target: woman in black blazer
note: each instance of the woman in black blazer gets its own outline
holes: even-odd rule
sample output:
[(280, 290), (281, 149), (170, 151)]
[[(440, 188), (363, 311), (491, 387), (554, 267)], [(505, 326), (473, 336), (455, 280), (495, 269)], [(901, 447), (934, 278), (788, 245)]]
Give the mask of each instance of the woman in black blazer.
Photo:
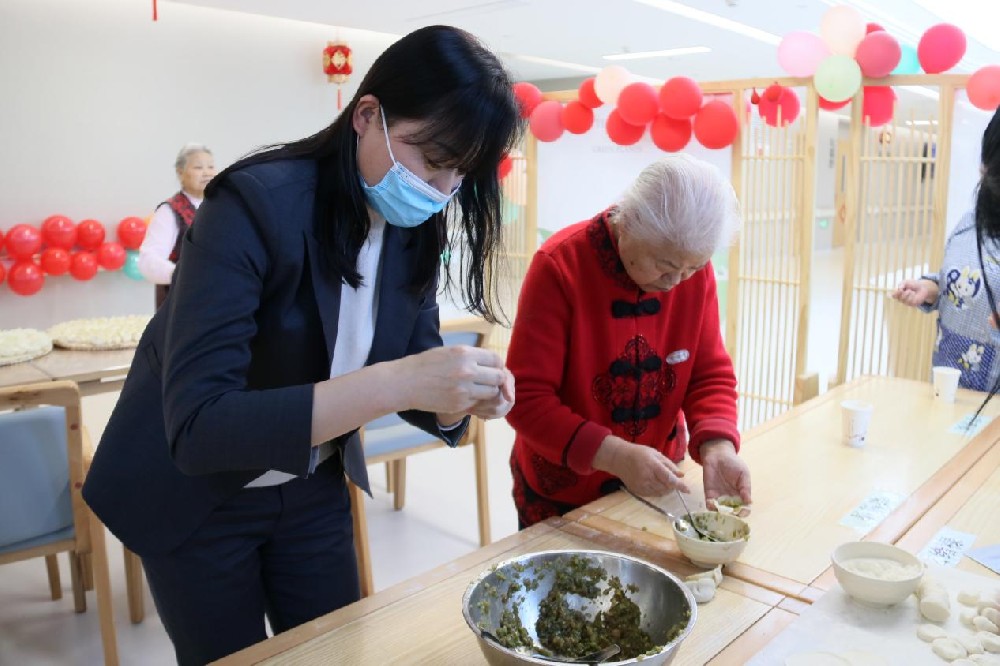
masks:
[[(357, 431), (362, 424), (392, 412), (454, 446), (464, 433), (470, 413), (487, 419), (504, 416), (513, 404), (513, 379), (497, 355), (485, 349), (441, 346), (436, 295), (441, 256), (459, 258), (466, 307), (496, 321), (490, 276), (501, 240), (501, 204), (496, 167), (522, 131), (509, 76), (497, 59), (466, 32), (436, 25), (415, 31), (389, 47), (373, 64), (352, 101), (331, 126), (304, 140), (263, 149), (225, 170), (211, 183), (184, 245), (169, 297), (147, 328), (83, 489), (87, 503), (125, 545), (141, 556), (157, 608), (182, 664), (203, 664), (265, 639), (265, 615), (275, 632), (284, 631), (360, 598), (345, 473), (367, 490), (367, 476)], [(450, 236), (463, 245), (452, 254)]]

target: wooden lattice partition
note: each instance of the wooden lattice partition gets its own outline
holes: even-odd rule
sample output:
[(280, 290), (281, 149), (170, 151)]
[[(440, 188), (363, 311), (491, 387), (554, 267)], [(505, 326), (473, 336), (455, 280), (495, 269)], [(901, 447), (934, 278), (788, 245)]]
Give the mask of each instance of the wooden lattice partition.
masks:
[[(808, 330), (814, 184), (815, 174), (816, 96), (807, 87), (806, 106), (798, 121), (781, 127), (770, 127), (754, 114), (743, 125), (732, 159), (732, 179), (741, 203), (744, 223), (738, 244), (729, 251), (729, 292), (726, 317), (726, 344), (734, 363), (739, 384), (740, 428), (749, 428), (776, 416), (816, 390), (803, 389)], [(707, 89), (733, 93), (738, 114), (751, 86), (765, 87), (774, 82), (745, 82), (726, 91), (726, 84), (715, 84)], [(795, 86), (796, 80), (786, 80), (783, 85)]]
[(887, 127), (871, 129), (862, 123), (860, 98), (852, 105), (851, 138), (847, 146), (844, 197), (845, 250), (838, 376), (839, 383), (867, 373), (927, 380), (935, 334), (935, 319), (891, 300), (890, 295), (903, 278), (918, 278), (922, 273), (936, 273), (942, 261), (945, 237), (952, 120), (956, 87), (964, 85), (965, 77), (917, 77), (891, 78), (892, 85), (917, 84), (939, 88), (938, 113), (925, 117), (896, 118)]

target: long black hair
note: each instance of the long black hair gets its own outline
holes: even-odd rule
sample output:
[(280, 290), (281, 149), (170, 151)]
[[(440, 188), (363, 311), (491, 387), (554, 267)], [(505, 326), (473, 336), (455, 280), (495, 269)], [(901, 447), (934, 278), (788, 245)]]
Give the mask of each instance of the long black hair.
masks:
[[(315, 208), (316, 235), (330, 258), (330, 268), (346, 283), (355, 288), (362, 282), (356, 267), (358, 254), (369, 232), (370, 221), (357, 167), (357, 134), (353, 127), (353, 115), (361, 97), (372, 94), (381, 104), (389, 124), (402, 119), (423, 122), (420, 132), (406, 139), (436, 157), (435, 161), (465, 174), (455, 198), (461, 211), (453, 211), (454, 203), (414, 230), (420, 258), (410, 288), (422, 292), (435, 287), (442, 258), (452, 256), (451, 245), (462, 241), (460, 277), (464, 307), (494, 323), (498, 321), (497, 266), (502, 247), (501, 195), (497, 172), (500, 159), (515, 146), (523, 129), (510, 76), (498, 59), (470, 33), (447, 25), (420, 28), (394, 43), (377, 58), (361, 82), (355, 96), (331, 125), (303, 140), (263, 148), (239, 160), (214, 179), (205, 192), (208, 197), (228, 172), (253, 164), (282, 159), (315, 159), (318, 168)], [(447, 223), (450, 214), (459, 226), (450, 238)], [(445, 286), (452, 282), (450, 262), (445, 261)]]
[[(977, 188), (975, 210), (975, 222), (977, 250), (990, 309), (994, 322), (1000, 325), (995, 295), (987, 276), (986, 263), (984, 259), (984, 241), (989, 241), (991, 247), (995, 248), (1000, 240), (1000, 109), (998, 109), (990, 121), (983, 135), (981, 153), (981, 177)], [(986, 405), (1000, 390), (1000, 378), (999, 376), (976, 413), (977, 417)]]

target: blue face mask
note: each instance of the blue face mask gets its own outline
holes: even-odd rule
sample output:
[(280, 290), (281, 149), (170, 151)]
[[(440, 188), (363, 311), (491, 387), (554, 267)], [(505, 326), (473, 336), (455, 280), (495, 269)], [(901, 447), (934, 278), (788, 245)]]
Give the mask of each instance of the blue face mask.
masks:
[(371, 187), (360, 177), (361, 183), (369, 205), (385, 218), (387, 222), (399, 227), (410, 228), (418, 226), (435, 214), (441, 212), (455, 193), (444, 194), (421, 179), (394, 158), (390, 144), (384, 112), (380, 107), (387, 146), (393, 165), (379, 183)]

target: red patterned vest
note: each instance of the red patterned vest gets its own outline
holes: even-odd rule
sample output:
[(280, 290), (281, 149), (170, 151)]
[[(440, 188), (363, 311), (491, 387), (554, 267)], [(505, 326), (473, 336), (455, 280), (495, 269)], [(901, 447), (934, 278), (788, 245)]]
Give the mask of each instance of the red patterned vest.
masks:
[[(177, 263), (184, 234), (193, 222), (196, 211), (195, 207), (183, 191), (179, 191), (172, 197), (159, 205), (168, 205), (174, 214), (178, 232), (175, 244), (168, 258), (172, 262)], [(165, 299), (169, 289), (169, 285), (156, 285), (156, 304), (157, 310)]]

